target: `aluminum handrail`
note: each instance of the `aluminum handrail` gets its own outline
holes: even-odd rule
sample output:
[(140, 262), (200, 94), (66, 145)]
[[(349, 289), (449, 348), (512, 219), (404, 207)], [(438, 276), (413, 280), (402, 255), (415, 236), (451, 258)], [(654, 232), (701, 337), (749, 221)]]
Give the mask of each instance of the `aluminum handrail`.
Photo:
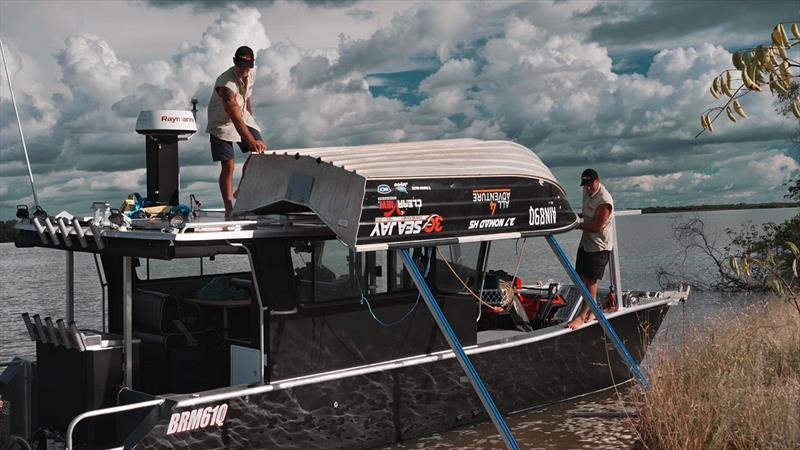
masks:
[(27, 361), (23, 360), (19, 360), (21, 361), (16, 361), (0, 362), (0, 367), (9, 367), (11, 366), (24, 364)]
[(67, 450), (73, 450), (72, 435), (77, 424), (84, 419), (98, 416), (115, 414), (121, 412), (149, 407), (162, 405), (167, 399), (159, 399), (155, 400), (150, 400), (143, 402), (136, 403), (94, 410), (88, 411), (80, 414), (71, 420), (66, 431)]

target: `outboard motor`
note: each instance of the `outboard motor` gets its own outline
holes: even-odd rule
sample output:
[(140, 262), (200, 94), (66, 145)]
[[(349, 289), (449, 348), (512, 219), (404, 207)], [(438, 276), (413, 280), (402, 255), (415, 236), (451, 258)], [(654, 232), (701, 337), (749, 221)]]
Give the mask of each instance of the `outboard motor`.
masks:
[(141, 111), (138, 116), (136, 126), (137, 133), (146, 135), (147, 200), (154, 205), (177, 205), (179, 201), (179, 175), (178, 142), (189, 139), (197, 132), (196, 117), (196, 100), (192, 100), (193, 110), (163, 110)]

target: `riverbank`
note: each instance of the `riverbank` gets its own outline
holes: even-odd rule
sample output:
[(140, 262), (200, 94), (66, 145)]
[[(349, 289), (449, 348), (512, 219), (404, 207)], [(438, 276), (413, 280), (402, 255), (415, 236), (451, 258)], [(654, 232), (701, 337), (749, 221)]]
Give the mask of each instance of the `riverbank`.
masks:
[(734, 315), (718, 321), (707, 321), (704, 327), (689, 331), (683, 341), (661, 347), (648, 374), (653, 386), (649, 392), (635, 391), (633, 395), (634, 406), (639, 415), (638, 427), (644, 448), (695, 449), (800, 449), (800, 337), (797, 333), (800, 321), (796, 310), (780, 300), (775, 300), (765, 305), (753, 305)]

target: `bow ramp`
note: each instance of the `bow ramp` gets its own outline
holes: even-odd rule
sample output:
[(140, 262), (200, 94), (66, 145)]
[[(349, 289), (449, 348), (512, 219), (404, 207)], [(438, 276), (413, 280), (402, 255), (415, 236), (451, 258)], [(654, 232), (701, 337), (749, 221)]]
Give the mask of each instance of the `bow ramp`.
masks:
[(435, 141), (272, 151), (262, 155), (252, 155), (242, 182), (234, 213), (240, 215), (297, 212), (313, 212), (346, 244), (358, 251), (475, 241), (549, 235), (568, 231), (577, 225), (577, 217), (568, 202), (564, 190), (538, 156), (528, 148), (509, 141), (484, 141), (473, 138)]

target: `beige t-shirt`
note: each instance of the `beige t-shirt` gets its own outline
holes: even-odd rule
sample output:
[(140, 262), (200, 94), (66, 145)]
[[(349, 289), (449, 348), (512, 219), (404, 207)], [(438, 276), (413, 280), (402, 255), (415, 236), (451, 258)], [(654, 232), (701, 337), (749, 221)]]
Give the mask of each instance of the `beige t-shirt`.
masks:
[(224, 106), (222, 97), (216, 91), (216, 87), (226, 87), (234, 93), (237, 104), (242, 110), (243, 119), (246, 125), (255, 129), (261, 131), (254, 118), (246, 108), (246, 100), (250, 98), (252, 94), (255, 75), (255, 71), (252, 69), (248, 77), (247, 86), (236, 76), (234, 65), (222, 74), (216, 80), (208, 107), (208, 121), (207, 132), (222, 140), (230, 142), (241, 142), (241, 138)]
[(612, 210), (608, 220), (605, 224), (600, 232), (591, 232), (587, 230), (583, 230), (583, 234), (581, 238), (580, 244), (586, 252), (596, 252), (606, 250), (612, 250), (614, 245), (613, 238), (613, 225), (614, 209), (613, 200), (610, 194), (602, 184), (596, 193), (590, 196), (584, 191), (583, 197), (582, 210), (584, 221), (588, 222), (592, 220), (598, 207), (604, 204), (609, 204)]

